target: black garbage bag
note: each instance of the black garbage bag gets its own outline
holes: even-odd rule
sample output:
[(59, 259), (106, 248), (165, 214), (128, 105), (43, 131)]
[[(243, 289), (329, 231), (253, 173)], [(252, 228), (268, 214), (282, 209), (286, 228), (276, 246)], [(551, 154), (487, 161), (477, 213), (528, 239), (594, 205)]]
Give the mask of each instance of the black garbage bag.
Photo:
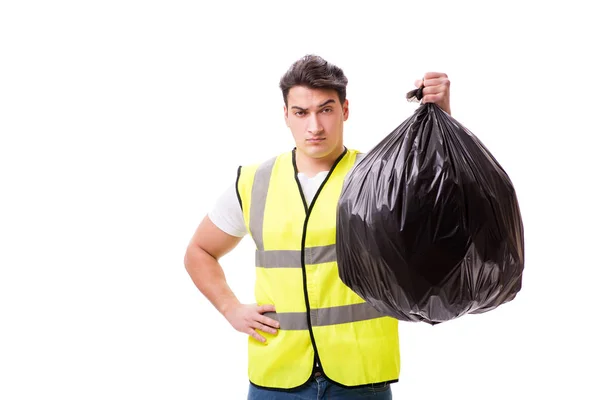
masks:
[(465, 315), (486, 312), (514, 299), (521, 287), (524, 264), (524, 244), (522, 220), (515, 190), (507, 174), (482, 143), (467, 129), (435, 104), (424, 104), (365, 156), (346, 177), (339, 202), (337, 217), (337, 254), (340, 279), (351, 289), (382, 313), (404, 321), (422, 321), (433, 325)]

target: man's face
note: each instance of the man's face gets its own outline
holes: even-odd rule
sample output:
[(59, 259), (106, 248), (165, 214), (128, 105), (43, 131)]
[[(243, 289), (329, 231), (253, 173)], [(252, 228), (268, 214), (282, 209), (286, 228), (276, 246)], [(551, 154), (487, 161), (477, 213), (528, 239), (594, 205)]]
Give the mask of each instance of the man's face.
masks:
[(318, 159), (330, 157), (337, 158), (343, 149), (343, 122), (347, 120), (349, 114), (347, 99), (341, 105), (337, 92), (332, 89), (313, 89), (300, 86), (296, 86), (291, 88), (288, 94), (288, 105), (284, 108), (286, 124), (292, 132), (298, 150), (308, 157)]

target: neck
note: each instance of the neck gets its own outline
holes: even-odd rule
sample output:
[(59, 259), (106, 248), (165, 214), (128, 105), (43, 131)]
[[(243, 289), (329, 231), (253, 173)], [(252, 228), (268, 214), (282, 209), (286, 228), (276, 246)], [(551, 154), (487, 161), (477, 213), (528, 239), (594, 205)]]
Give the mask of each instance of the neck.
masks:
[(313, 177), (318, 173), (324, 171), (329, 171), (332, 167), (335, 162), (338, 158), (344, 151), (343, 145), (339, 150), (333, 152), (329, 155), (325, 157), (321, 158), (312, 158), (306, 155), (300, 151), (296, 150), (296, 160), (297, 172), (305, 174), (309, 177)]

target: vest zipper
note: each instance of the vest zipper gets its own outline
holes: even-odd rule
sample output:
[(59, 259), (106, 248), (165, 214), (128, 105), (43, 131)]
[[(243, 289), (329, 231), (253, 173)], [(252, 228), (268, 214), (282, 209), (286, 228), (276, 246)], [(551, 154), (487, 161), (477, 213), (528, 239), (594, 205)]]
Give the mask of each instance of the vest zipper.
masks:
[(305, 301), (308, 328), (312, 345), (315, 353), (315, 356), (313, 362), (313, 370), (311, 374), (312, 376), (319, 367), (325, 377), (326, 375), (323, 369), (323, 365), (320, 360), (312, 327), (311, 319), (310, 317), (311, 311), (307, 287), (307, 279), (305, 261), (305, 249), (307, 229), (309, 218), (314, 205), (321, 191), (338, 164), (347, 153), (347, 148), (344, 146), (344, 151), (336, 160), (314, 196), (310, 206), (308, 206), (300, 183), (298, 177), (298, 171), (296, 161), (296, 149), (293, 150), (292, 159), (294, 171), (294, 175), (304, 206), (306, 215), (303, 227), (303, 230), (301, 242), (301, 262), (303, 281), (303, 285)]

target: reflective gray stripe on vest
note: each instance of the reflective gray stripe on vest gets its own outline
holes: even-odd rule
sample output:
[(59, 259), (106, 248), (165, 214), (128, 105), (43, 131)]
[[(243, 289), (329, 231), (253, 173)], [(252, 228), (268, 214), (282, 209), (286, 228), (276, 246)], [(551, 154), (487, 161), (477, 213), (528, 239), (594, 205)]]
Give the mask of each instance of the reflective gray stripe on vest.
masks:
[(273, 158), (260, 165), (257, 169), (255, 175), (251, 193), (251, 200), (249, 218), (249, 227), (253, 238), (259, 251), (264, 250), (263, 233), (263, 223), (264, 213), (266, 205), (266, 201), (271, 174), (277, 157), (273, 157)]
[(301, 268), (301, 251), (287, 250), (265, 251), (257, 250), (255, 254), (255, 263), (256, 267), (269, 268)]
[(335, 244), (326, 246), (306, 247), (305, 249), (305, 264), (317, 264), (337, 261), (336, 245)]
[[(326, 326), (368, 320), (387, 316), (378, 311), (367, 302), (357, 304), (342, 306), (315, 309), (311, 309), (311, 322), (312, 326)], [(308, 324), (305, 312), (274, 313), (270, 312), (263, 315), (280, 322), (280, 329), (285, 330), (308, 330)]]
[[(301, 250), (273, 250), (267, 251), (261, 250), (257, 250), (255, 256), (256, 267), (269, 268), (301, 268)], [(321, 246), (305, 248), (305, 264), (317, 264), (337, 261), (335, 244), (326, 246)]]
[(298, 312), (280, 313), (269, 312), (262, 314), (265, 316), (279, 322), (281, 330), (308, 330), (308, 325), (307, 320), (305, 312)]

